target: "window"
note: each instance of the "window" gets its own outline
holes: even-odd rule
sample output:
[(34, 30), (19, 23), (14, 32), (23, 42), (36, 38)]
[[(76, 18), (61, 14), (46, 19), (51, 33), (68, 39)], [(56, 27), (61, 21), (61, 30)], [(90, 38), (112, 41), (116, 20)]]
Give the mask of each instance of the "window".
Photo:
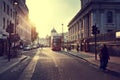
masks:
[(3, 3), (4, 7), (3, 11), (4, 9), (4, 13), (6, 10), (6, 5), (4, 1)]
[(9, 20), (7, 20), (7, 27), (9, 24)]
[(108, 11), (107, 14), (107, 23), (113, 23), (113, 12), (112, 11)]
[(13, 19), (15, 19), (15, 12), (13, 12)]
[(7, 4), (7, 13), (9, 16), (9, 6)]
[(109, 29), (109, 30), (106, 31), (109, 32), (114, 31), (112, 30)]
[(10, 9), (10, 14), (12, 18), (12, 9)]
[(3, 18), (3, 29), (5, 29), (5, 18)]

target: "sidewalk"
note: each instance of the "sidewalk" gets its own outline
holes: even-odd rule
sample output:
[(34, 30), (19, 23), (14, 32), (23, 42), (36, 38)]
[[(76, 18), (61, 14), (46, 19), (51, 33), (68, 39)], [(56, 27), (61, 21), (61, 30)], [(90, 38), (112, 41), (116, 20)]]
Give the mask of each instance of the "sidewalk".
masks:
[(8, 59), (3, 57), (4, 56), (0, 57), (0, 74), (1, 74), (11, 68), (16, 65), (23, 60), (27, 58), (27, 56), (23, 55), (21, 55), (16, 58), (11, 58), (9, 63)]
[[(73, 51), (69, 51), (68, 53), (83, 59), (86, 61), (99, 67), (99, 61), (100, 63), (99, 58), (98, 54), (97, 56), (97, 60), (95, 60), (95, 54), (86, 52), (79, 52)], [(110, 58), (107, 69), (110, 69), (108, 70), (114, 71), (120, 73), (120, 57), (116, 57), (110, 56)]]

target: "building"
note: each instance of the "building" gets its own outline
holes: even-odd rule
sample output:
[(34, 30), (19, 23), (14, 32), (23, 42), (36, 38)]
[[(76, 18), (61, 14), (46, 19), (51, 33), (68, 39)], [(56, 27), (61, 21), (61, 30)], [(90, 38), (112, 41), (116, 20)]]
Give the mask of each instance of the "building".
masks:
[(64, 35), (64, 45), (66, 45), (67, 47), (69, 39), (69, 35), (68, 32), (63, 33)]
[(6, 54), (7, 50), (8, 42), (7, 37), (8, 39), (9, 34), (10, 33), (6, 32), (6, 30), (9, 24), (12, 23), (14, 24), (15, 22), (15, 12), (13, 2), (13, 0), (0, 0), (0, 17), (1, 15), (0, 20), (0, 54), (1, 56), (5, 54)]
[(20, 36), (20, 39), (26, 44), (30, 44), (31, 42), (31, 33), (32, 29), (31, 28), (33, 27), (29, 20), (28, 14), (29, 16), (29, 11), (27, 5), (26, 4), (26, 0), (19, 0), (17, 1), (18, 5), (16, 7), (15, 5), (16, 12), (17, 10), (16, 19), (16, 34), (17, 32)]
[(39, 38), (39, 44), (43, 46), (49, 46), (49, 42), (48, 42), (47, 38)]
[(51, 36), (48, 36), (47, 34), (46, 39), (46, 46), (49, 47), (51, 46)]
[(31, 41), (34, 42), (38, 37), (38, 33), (36, 31), (36, 27), (33, 25), (31, 28)]
[(58, 34), (57, 32), (54, 27), (51, 31), (51, 36), (59, 35)]
[[(28, 17), (29, 11), (26, 5), (26, 0), (0, 0), (0, 17), (1, 15), (0, 20), (0, 55), (6, 54), (8, 50), (9, 39), (11, 36), (11, 43), (12, 43), (11, 47), (14, 47), (19, 45), (19, 42), (21, 38), (22, 40), (28, 42), (26, 43), (30, 43), (31, 41), (31, 24), (29, 23), (29, 19)], [(9, 29), (9, 25), (12, 24), (11, 29), (10, 27)], [(11, 35), (8, 34), (12, 33), (11, 34)]]
[[(113, 42), (114, 44), (114, 40), (117, 40), (115, 36), (115, 32), (120, 30), (120, 22), (119, 24), (120, 16), (120, 0), (80, 0), (81, 2), (81, 9), (74, 17), (69, 23), (68, 25), (69, 37), (69, 42), (71, 45), (75, 45), (79, 44), (81, 46), (81, 50), (88, 51), (93, 51), (93, 49), (90, 49), (94, 45), (94, 41), (92, 33), (92, 26), (95, 25), (97, 26), (98, 30), (100, 30), (100, 35), (99, 33), (97, 42), (100, 43), (107, 42), (105, 43), (109, 42)], [(112, 37), (108, 37), (108, 35), (110, 36)], [(108, 38), (105, 38), (106, 37)], [(89, 50), (88, 48), (89, 47)]]

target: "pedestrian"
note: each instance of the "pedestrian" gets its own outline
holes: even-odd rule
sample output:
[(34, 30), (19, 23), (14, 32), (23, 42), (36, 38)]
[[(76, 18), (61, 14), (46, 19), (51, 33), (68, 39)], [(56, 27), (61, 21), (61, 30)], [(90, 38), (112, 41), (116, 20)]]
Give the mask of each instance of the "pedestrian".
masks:
[(99, 56), (100, 56), (100, 69), (102, 70), (106, 70), (106, 69), (108, 62), (109, 58), (110, 59), (107, 46), (105, 45), (107, 44), (103, 44), (103, 47), (101, 48)]
[(71, 45), (70, 45), (67, 47), (68, 51), (72, 50), (71, 49)]
[(76, 48), (77, 52), (79, 52), (79, 47), (78, 43)]

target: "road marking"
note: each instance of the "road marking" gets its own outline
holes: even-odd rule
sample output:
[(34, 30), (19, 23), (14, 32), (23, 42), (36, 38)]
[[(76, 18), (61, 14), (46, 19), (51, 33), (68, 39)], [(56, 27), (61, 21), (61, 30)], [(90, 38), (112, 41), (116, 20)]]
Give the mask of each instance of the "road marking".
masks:
[(53, 57), (53, 55), (49, 53), (48, 55), (46, 52), (46, 55), (50, 56), (55, 64), (55, 67), (58, 67), (55, 57)]
[(31, 80), (33, 74), (35, 70), (35, 67), (39, 58), (38, 56), (39, 52), (39, 50), (35, 55), (32, 60), (25, 69), (22, 74), (18, 80)]

